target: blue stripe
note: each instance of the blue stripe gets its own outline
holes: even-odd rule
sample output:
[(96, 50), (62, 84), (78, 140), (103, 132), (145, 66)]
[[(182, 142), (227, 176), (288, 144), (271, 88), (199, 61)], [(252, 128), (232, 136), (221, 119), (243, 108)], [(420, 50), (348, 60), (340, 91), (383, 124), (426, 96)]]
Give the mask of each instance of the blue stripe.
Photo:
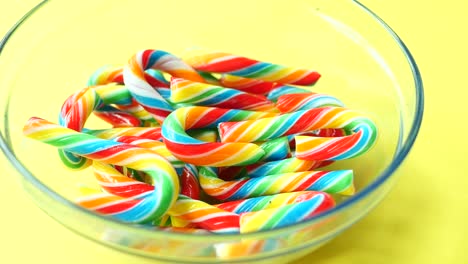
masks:
[(173, 55), (164, 51), (158, 50), (152, 52), (148, 60), (148, 62), (146, 66), (146, 69), (153, 67), (154, 64), (162, 57), (167, 55), (172, 56), (174, 56)]
[(331, 171), (326, 174), (311, 185), (307, 190), (321, 191), (325, 191), (326, 189), (330, 188), (330, 184), (336, 181), (337, 180), (339, 181), (346, 177), (348, 177), (353, 174), (351, 170), (338, 170), (336, 171)]
[(67, 147), (63, 148), (64, 150), (72, 152), (79, 155), (86, 155), (100, 151), (116, 146), (120, 145), (123, 143), (114, 142), (109, 140), (95, 139), (93, 140), (89, 140), (84, 143), (80, 144), (76, 146)]
[(307, 219), (310, 215), (324, 199), (318, 194), (309, 200), (302, 202), (284, 206), (287, 212), (284, 216), (275, 226), (275, 228), (284, 226), (294, 224)]
[(272, 65), (270, 63), (260, 62), (259, 62), (252, 65), (242, 69), (235, 71), (231, 71), (230, 74), (240, 76), (246, 76), (264, 69), (265, 68), (266, 68)]
[(125, 222), (140, 222), (144, 220), (150, 216), (154, 211), (155, 206), (156, 208), (156, 201), (154, 197), (153, 196), (141, 200), (141, 202), (127, 211), (119, 213), (113, 215), (111, 216)]
[[(168, 111), (172, 111), (174, 110), (172, 106), (166, 101), (164, 99), (162, 96), (159, 98), (152, 98), (141, 96), (132, 92), (131, 92), (133, 97), (141, 104), (143, 105), (150, 106), (150, 107), (164, 110)], [(160, 95), (159, 92), (158, 95)]]

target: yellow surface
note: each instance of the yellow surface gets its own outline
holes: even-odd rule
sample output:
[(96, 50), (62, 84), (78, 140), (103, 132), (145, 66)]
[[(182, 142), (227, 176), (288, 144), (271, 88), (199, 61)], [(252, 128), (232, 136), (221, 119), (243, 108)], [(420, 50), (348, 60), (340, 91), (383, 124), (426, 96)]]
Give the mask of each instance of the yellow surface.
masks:
[[(426, 106), (423, 126), (418, 140), (407, 161), (398, 172), (401, 176), (395, 187), (387, 197), (373, 212), (329, 244), (297, 263), (335, 264), (348, 263), (468, 263), (466, 251), (468, 247), (468, 149), (468, 142), (466, 138), (468, 109), (467, 105), (468, 91), (466, 84), (468, 53), (468, 37), (466, 33), (468, 2), (463, 0), (416, 0), (410, 1), (398, 0), (388, 1), (367, 0), (362, 1), (383, 18), (400, 36), (410, 48), (422, 72), (426, 96)], [(154, 263), (147, 260), (126, 255), (89, 241), (71, 232), (47, 216), (30, 201), (20, 188), (15, 173), (0, 155), (2, 178), (0, 186), (1, 221), (0, 230), (0, 263), (94, 263)], [(18, 18), (38, 1), (32, 0), (0, 1), (0, 33), (2, 36)]]

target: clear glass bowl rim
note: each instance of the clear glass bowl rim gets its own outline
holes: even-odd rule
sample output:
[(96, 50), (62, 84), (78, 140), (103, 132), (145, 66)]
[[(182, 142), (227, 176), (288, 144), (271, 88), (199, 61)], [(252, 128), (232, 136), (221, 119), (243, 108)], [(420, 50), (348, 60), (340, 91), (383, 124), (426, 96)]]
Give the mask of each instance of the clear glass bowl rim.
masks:
[[(399, 150), (390, 164), (374, 181), (355, 195), (333, 208), (315, 216), (299, 224), (284, 227), (273, 230), (242, 234), (244, 238), (261, 234), (266, 236), (270, 233), (274, 233), (286, 230), (292, 227), (304, 226), (337, 213), (357, 203), (369, 195), (389, 179), (405, 159), (412, 148), (419, 132), (422, 123), (424, 104), (424, 96), (423, 85), (421, 75), (416, 63), (412, 55), (407, 47), (397, 34), (377, 15), (357, 0), (350, 0), (369, 14), (388, 32), (396, 43), (400, 48), (405, 56), (412, 72), (414, 85), (416, 89), (415, 104), (415, 115), (407, 139)], [(79, 206), (68, 200), (49, 188), (34, 176), (15, 156), (12, 149), (8, 146), (6, 137), (0, 132), (0, 147), (6, 157), (17, 171), (23, 176), (25, 180), (31, 183), (40, 190), (65, 206), (68, 206), (92, 217), (100, 218), (98, 220), (109, 221), (118, 226), (120, 225), (137, 233), (142, 232), (148, 232), (144, 228), (136, 227), (131, 227), (126, 224), (113, 219), (98, 215)], [(8, 41), (20, 26), (50, 0), (43, 0), (29, 11), (15, 23), (0, 41), (0, 57), (4, 48)], [(166, 236), (170, 236), (174, 238), (182, 239), (186, 238), (191, 240), (212, 238), (216, 240), (238, 238), (239, 234), (219, 234), (199, 236), (181, 233), (175, 233), (161, 232)], [(8, 128), (8, 119), (5, 117), (5, 128)], [(158, 231), (151, 229), (153, 233)], [(8, 103), (5, 110), (8, 110)]]

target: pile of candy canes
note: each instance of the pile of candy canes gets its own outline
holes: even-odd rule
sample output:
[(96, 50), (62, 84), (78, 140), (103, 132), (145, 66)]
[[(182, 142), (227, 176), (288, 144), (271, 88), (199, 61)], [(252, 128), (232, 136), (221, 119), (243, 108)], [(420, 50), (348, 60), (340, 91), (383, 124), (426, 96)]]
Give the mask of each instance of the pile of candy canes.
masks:
[[(204, 52), (182, 59), (161, 50), (146, 50), (135, 54), (123, 68), (104, 67), (93, 74), (85, 88), (74, 93), (63, 103), (58, 125), (33, 116), (24, 127), (24, 135), (59, 148), (59, 155), (65, 165), (73, 169), (83, 169), (91, 165), (101, 189), (99, 193), (87, 195), (77, 200), (78, 204), (90, 210), (129, 223), (148, 225), (196, 233), (200, 230), (217, 233), (245, 233), (276, 228), (300, 222), (336, 205), (330, 194), (353, 195), (353, 170), (322, 171), (317, 169), (339, 160), (353, 158), (366, 152), (376, 142), (377, 130), (374, 122), (360, 112), (345, 108), (340, 100), (329, 95), (314, 93), (311, 87), (320, 78), (320, 74), (314, 71), (287, 67), (220, 52)], [(113, 126), (108, 129), (95, 129), (85, 128), (86, 119), (92, 113)]]

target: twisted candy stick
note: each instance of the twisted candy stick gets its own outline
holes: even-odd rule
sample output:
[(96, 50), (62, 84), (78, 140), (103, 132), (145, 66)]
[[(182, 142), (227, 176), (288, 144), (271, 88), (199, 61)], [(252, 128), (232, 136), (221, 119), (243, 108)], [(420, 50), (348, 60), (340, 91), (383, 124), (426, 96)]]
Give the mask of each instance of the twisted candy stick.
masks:
[(270, 82), (275, 82), (285, 84), (310, 85), (315, 83), (320, 78), (320, 74), (315, 71), (287, 67), (283, 66), (255, 60), (244, 57), (218, 52), (208, 52), (185, 59), (187, 63), (197, 70), (218, 73), (225, 73), (236, 76), (262, 80)]
[(187, 103), (195, 105), (216, 107), (234, 109), (240, 109), (256, 111), (269, 111), (276, 112), (279, 111), (275, 108), (274, 104), (262, 96), (247, 93), (233, 89), (226, 88), (219, 86), (191, 81), (180, 78), (172, 78), (171, 83), (171, 101), (175, 103)]
[(232, 88), (249, 93), (258, 94), (265, 94), (269, 92), (275, 88), (275, 83), (262, 81), (262, 80), (246, 78), (225, 74), (223, 74), (220, 79), (221, 86)]
[[(63, 126), (80, 132), (83, 128), (86, 120), (91, 113), (102, 105), (102, 101), (93, 88), (87, 87), (80, 90), (68, 97), (62, 106), (59, 116), (59, 124)], [(65, 150), (59, 149), (59, 155), (63, 163), (68, 167), (74, 169), (83, 169), (91, 165), (91, 161), (83, 157), (76, 155)]]
[(279, 116), (239, 122), (225, 122), (218, 125), (220, 136), (222, 142), (251, 142), (261, 140), (267, 140), (272, 138), (325, 128), (340, 128), (355, 133), (349, 136), (328, 138), (296, 136), (296, 155), (299, 159), (316, 160), (338, 160), (345, 159), (357, 156), (367, 151), (374, 143), (376, 139), (377, 131), (375, 124), (370, 119), (355, 111), (349, 109), (336, 107), (326, 107), (314, 109), (303, 110), (285, 114)]
[(328, 194), (324, 192), (308, 191), (298, 191), (300, 192), (282, 193), (273, 195), (257, 197), (227, 202), (222, 203), (215, 206), (221, 209), (239, 214), (250, 212), (254, 212), (262, 210), (281, 207), (285, 205), (304, 201), (312, 199), (318, 195), (324, 196), (323, 197), (322, 203), (324, 203), (323, 207), (328, 208), (334, 207), (335, 203), (332, 197)]
[(199, 200), (195, 200), (185, 196), (180, 195), (177, 201), (170, 209), (168, 213), (172, 216), (176, 216), (191, 223), (193, 223), (202, 228), (217, 233), (239, 233), (239, 215), (223, 210)]
[(296, 94), (288, 94), (280, 96), (277, 101), (276, 106), (282, 113), (293, 112), (301, 110), (305, 110), (315, 108), (330, 106), (343, 107), (344, 105), (340, 100), (332, 96), (323, 94), (313, 93), (298, 93)]
[(324, 171), (311, 171), (271, 175), (255, 178), (247, 178), (230, 181), (225, 181), (218, 178), (214, 169), (209, 167), (201, 167), (199, 170), (199, 178), (202, 189), (209, 195), (221, 200), (234, 200), (288, 192), (303, 191), (322, 191), (330, 193), (335, 193), (345, 195), (350, 195), (354, 193), (353, 176), (352, 170)]
[(157, 121), (161, 124), (168, 114), (174, 110), (173, 106), (168, 102), (145, 80), (144, 71), (148, 69), (156, 69), (164, 71), (175, 77), (179, 77), (194, 81), (204, 82), (204, 79), (193, 69), (184, 62), (173, 55), (163, 51), (153, 50), (147, 50), (139, 52), (133, 56), (123, 70), (124, 82), (130, 92), (139, 104), (154, 116)]
[(243, 165), (255, 163), (264, 156), (264, 152), (258, 145), (251, 143), (234, 143), (206, 142), (193, 138), (186, 133), (186, 130), (200, 128), (204, 127), (209, 128), (215, 126), (221, 122), (230, 121), (253, 119), (274, 115), (274, 113), (249, 111), (243, 110), (215, 108), (194, 106), (188, 107), (180, 108), (171, 113), (165, 120), (162, 126), (162, 135), (167, 148), (172, 154), (180, 160), (196, 165), (217, 166), (222, 166)]
[(161, 218), (174, 203), (179, 192), (179, 184), (178, 177), (174, 169), (167, 160), (148, 150), (138, 147), (113, 141), (100, 139), (90, 135), (81, 133), (75, 131), (49, 122), (38, 118), (31, 118), (25, 126), (23, 131), (25, 135), (32, 138), (88, 158), (102, 162), (131, 168), (137, 170), (143, 171), (151, 177), (156, 185), (157, 189), (150, 198), (138, 202), (131, 214), (130, 211), (124, 213), (122, 220), (132, 222), (145, 222)]
[(326, 201), (326, 196), (322, 194), (319, 194), (308, 200), (271, 209), (267, 209), (256, 212), (249, 212), (241, 214), (240, 219), (240, 233), (246, 233), (264, 230), (268, 230), (289, 225), (295, 224), (310, 218), (315, 215), (328, 209), (334, 205)]

